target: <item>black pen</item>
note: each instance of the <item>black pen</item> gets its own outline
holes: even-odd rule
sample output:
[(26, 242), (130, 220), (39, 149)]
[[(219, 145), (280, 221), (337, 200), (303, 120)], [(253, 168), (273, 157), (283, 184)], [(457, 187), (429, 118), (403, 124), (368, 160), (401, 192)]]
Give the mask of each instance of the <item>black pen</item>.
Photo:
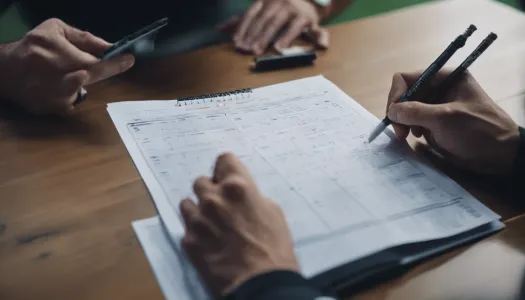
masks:
[[(470, 25), (464, 33), (456, 38), (430, 66), (423, 72), (412, 87), (400, 97), (400, 102), (413, 101), (414, 95), (430, 82), (444, 65), (452, 56), (456, 51), (464, 46), (467, 40), (477, 28), (473, 25)], [(382, 133), (387, 126), (391, 124), (391, 120), (387, 116), (374, 128), (369, 137), (368, 142), (372, 142), (377, 136)]]
[(426, 103), (433, 104), (437, 103), (441, 99), (446, 95), (446, 94), (465, 72), (477, 59), (481, 54), (485, 52), (492, 43), (497, 39), (497, 35), (494, 33), (490, 33), (478, 46), (462, 63), (437, 86), (434, 90), (435, 91)]

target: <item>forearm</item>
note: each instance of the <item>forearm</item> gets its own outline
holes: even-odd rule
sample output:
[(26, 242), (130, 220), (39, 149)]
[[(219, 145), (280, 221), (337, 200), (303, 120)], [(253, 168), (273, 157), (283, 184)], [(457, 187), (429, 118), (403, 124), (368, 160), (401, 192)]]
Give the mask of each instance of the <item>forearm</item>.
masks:
[(225, 297), (225, 300), (287, 300), (291, 299), (298, 300), (313, 300), (324, 296), (326, 300), (331, 299), (335, 300), (335, 298), (330, 298), (325, 295), (301, 275), (295, 272), (289, 271), (274, 271), (268, 273), (262, 274), (248, 280), (230, 294)]
[(519, 128), (520, 134), (520, 142), (517, 155), (514, 162), (512, 173), (512, 195), (514, 199), (519, 200), (524, 200), (525, 196), (525, 128), (521, 127)]

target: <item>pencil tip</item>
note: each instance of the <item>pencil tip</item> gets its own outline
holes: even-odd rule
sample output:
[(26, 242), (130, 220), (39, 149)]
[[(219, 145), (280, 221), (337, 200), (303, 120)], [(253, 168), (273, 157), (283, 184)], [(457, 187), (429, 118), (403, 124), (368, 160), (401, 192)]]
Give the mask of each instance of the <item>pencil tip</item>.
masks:
[(368, 139), (368, 143), (372, 142), (374, 140), (383, 132), (386, 127), (385, 123), (384, 122), (380, 122), (382, 123), (378, 124), (370, 134)]

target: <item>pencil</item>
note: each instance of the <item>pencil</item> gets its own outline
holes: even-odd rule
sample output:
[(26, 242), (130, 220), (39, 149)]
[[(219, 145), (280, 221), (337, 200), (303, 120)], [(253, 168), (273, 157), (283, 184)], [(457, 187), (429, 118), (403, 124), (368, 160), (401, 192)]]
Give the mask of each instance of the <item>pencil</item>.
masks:
[[(464, 46), (467, 40), (477, 28), (473, 25), (470, 25), (464, 33), (458, 36), (424, 72), (420, 76), (411, 88), (400, 97), (400, 102), (412, 101), (415, 95), (427, 85), (435, 76), (444, 65), (452, 56), (456, 51)], [(387, 126), (391, 124), (391, 120), (387, 116), (374, 128), (369, 137), (368, 142), (372, 142), (377, 136), (382, 133)]]
[(447, 92), (451, 89), (454, 84), (458, 82), (460, 78), (466, 71), (488, 48), (498, 37), (496, 34), (491, 32), (478, 46), (460, 65), (439, 84), (434, 90), (435, 91), (429, 99), (424, 102), (431, 104), (437, 103), (441, 99), (443, 99)]

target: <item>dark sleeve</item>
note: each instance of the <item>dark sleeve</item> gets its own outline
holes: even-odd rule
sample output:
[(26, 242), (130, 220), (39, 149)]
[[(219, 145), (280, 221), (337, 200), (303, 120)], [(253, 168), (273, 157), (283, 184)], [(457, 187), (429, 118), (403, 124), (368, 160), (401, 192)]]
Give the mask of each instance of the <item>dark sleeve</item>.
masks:
[(325, 295), (320, 290), (313, 286), (310, 282), (297, 272), (280, 270), (261, 274), (249, 279), (231, 293), (224, 298), (224, 300), (307, 300), (324, 299), (322, 300), (337, 299), (332, 295)]
[(512, 195), (514, 199), (518, 200), (525, 200), (525, 128), (519, 127), (520, 138), (520, 142), (517, 155), (513, 166), (512, 175)]
[(11, 0), (0, 0), (0, 14), (2, 14), (10, 5), (13, 1)]

